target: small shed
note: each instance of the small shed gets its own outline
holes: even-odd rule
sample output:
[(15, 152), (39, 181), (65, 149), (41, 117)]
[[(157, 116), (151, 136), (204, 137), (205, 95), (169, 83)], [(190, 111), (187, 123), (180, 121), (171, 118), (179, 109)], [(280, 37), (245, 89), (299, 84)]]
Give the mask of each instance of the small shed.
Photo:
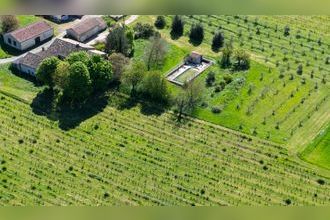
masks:
[(18, 50), (23, 51), (28, 49), (44, 41), (53, 37), (54, 33), (54, 29), (48, 23), (44, 21), (40, 21), (27, 26), (8, 33), (4, 34), (4, 42), (8, 45)]
[(79, 23), (70, 28), (66, 30), (68, 36), (80, 42), (84, 42), (94, 36), (103, 31), (107, 28), (107, 25), (103, 19), (99, 17), (91, 17), (93, 18), (88, 18), (79, 22)]
[(203, 56), (199, 53), (194, 51), (192, 52), (191, 53), (188, 57), (187, 56), (186, 62), (196, 64), (201, 64), (203, 60)]

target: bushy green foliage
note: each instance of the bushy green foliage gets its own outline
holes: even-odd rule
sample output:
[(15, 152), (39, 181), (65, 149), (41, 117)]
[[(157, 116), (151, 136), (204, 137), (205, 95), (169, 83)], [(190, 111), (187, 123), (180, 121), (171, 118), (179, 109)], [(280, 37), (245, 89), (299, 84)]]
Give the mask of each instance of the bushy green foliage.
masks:
[(223, 47), (224, 43), (224, 37), (223, 33), (219, 32), (216, 32), (213, 37), (212, 42), (212, 50), (216, 52), (218, 52), (221, 47)]
[(234, 59), (233, 65), (233, 69), (238, 71), (241, 70), (245, 70), (249, 69), (250, 65), (250, 58), (249, 54), (245, 51), (241, 49), (237, 49), (239, 50), (235, 50), (234, 53), (233, 59)]
[(70, 65), (68, 72), (67, 84), (66, 85), (63, 92), (64, 93), (64, 97), (70, 100), (71, 102), (76, 103), (80, 103), (84, 102), (91, 93), (92, 91), (92, 82), (87, 67), (83, 62), (79, 61)]
[(143, 61), (137, 61), (135, 62), (134, 62), (127, 68), (122, 77), (122, 81), (126, 87), (130, 88), (130, 94), (133, 96), (135, 96), (139, 85), (141, 85), (145, 76), (147, 69)]
[(233, 51), (232, 44), (231, 46), (228, 42), (222, 50), (222, 54), (220, 62), (220, 66), (223, 68), (227, 68), (231, 66), (231, 58)]
[(89, 65), (90, 59), (89, 54), (88, 56), (87, 52), (83, 51), (78, 51), (80, 52), (75, 52), (70, 54), (65, 60), (70, 64), (72, 64), (79, 61), (85, 64), (86, 66)]
[(109, 56), (109, 60), (112, 66), (113, 76), (114, 80), (120, 80), (121, 77), (123, 73), (126, 66), (128, 66), (129, 62), (130, 62), (129, 58), (125, 57), (123, 54), (119, 53), (114, 53)]
[(181, 16), (177, 15), (175, 15), (172, 22), (171, 29), (171, 34), (173, 38), (177, 38), (183, 35), (184, 27), (184, 23)]
[(203, 24), (198, 23), (197, 24), (193, 24), (191, 27), (189, 35), (190, 40), (193, 44), (200, 45), (204, 38), (204, 29), (202, 25)]
[(123, 26), (117, 25), (117, 26), (111, 29), (107, 37), (105, 49), (107, 53), (121, 53), (128, 57), (133, 55), (134, 50), (134, 44), (133, 39), (134, 41), (134, 35), (133, 31), (128, 28), (129, 27)]
[(113, 76), (112, 67), (111, 63), (108, 61), (99, 56), (93, 56), (91, 59), (89, 66), (89, 72), (92, 83), (92, 88), (93, 86), (94, 91), (105, 91), (108, 87), (110, 83)]
[(159, 71), (148, 71), (145, 76), (142, 88), (142, 92), (145, 96), (149, 97), (155, 102), (165, 104), (169, 103), (170, 97), (170, 93), (167, 85), (167, 81), (162, 75)]
[(60, 61), (58, 58), (54, 57), (52, 57), (44, 59), (37, 69), (36, 74), (36, 76), (37, 80), (50, 87), (51, 88), (55, 87), (54, 86), (54, 76), (57, 66), (58, 65)]
[(135, 39), (140, 39), (138, 38), (147, 39), (154, 35), (155, 31), (154, 32), (154, 28), (151, 24), (145, 23), (143, 24), (139, 22), (134, 26), (134, 33)]
[(163, 29), (166, 25), (166, 21), (164, 16), (157, 16), (156, 20), (154, 24), (156, 28), (161, 29)]

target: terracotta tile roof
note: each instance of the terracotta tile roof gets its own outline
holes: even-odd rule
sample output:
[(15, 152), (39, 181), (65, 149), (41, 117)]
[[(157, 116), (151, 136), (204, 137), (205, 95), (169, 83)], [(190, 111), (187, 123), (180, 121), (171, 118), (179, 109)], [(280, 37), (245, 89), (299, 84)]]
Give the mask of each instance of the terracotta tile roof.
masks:
[(16, 30), (9, 33), (11, 35), (19, 42), (23, 42), (32, 38), (36, 37), (41, 34), (52, 29), (53, 29), (48, 23), (44, 21), (40, 21), (27, 26)]
[(23, 64), (23, 65), (31, 67), (35, 69), (37, 68), (40, 63), (41, 63), (44, 58), (36, 54), (35, 54), (28, 52), (25, 56), (21, 58), (18, 61), (14, 62), (18, 64)]
[(85, 51), (91, 54), (102, 54), (95, 51), (93, 47), (88, 47), (83, 45), (79, 43), (73, 43), (73, 41), (61, 39), (56, 38), (54, 41), (47, 49), (39, 52), (35, 54), (29, 52), (23, 57), (16, 61), (17, 64), (22, 64), (33, 68), (36, 69), (42, 61), (43, 60), (48, 57), (55, 56), (57, 57), (60, 56), (64, 58), (68, 56), (71, 53), (81, 51)]
[(103, 19), (99, 17), (91, 17), (93, 18), (88, 18), (84, 20), (81, 21), (72, 27), (68, 29), (74, 31), (77, 35), (81, 35), (89, 31), (98, 26), (101, 29), (106, 29), (107, 26)]
[(200, 53), (193, 51), (192, 51), (190, 55), (192, 57), (201, 57), (202, 55)]

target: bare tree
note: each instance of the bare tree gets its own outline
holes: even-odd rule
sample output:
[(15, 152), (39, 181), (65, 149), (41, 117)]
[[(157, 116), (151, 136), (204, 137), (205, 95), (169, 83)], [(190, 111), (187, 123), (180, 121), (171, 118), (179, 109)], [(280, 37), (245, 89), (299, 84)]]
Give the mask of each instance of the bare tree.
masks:
[(16, 16), (10, 15), (3, 15), (5, 16), (1, 16), (1, 32), (3, 33), (7, 33), (12, 31), (18, 28), (19, 24), (17, 19)]
[(167, 50), (167, 44), (165, 40), (160, 37), (162, 36), (156, 35), (150, 39), (150, 41), (145, 51), (144, 55), (144, 59), (148, 72), (153, 66), (157, 67), (163, 64), (164, 58), (166, 54)]

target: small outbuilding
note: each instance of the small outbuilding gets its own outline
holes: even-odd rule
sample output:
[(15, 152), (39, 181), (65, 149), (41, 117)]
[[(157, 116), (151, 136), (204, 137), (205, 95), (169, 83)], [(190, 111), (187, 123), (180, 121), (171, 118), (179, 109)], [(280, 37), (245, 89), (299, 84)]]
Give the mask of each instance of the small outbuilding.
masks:
[(8, 33), (4, 34), (4, 42), (8, 45), (18, 50), (23, 51), (24, 51), (49, 39), (53, 37), (54, 33), (54, 29), (48, 23), (44, 21), (40, 21), (27, 26)]
[(77, 24), (70, 28), (66, 30), (67, 34), (67, 36), (76, 40), (80, 42), (84, 42), (94, 36), (103, 31), (107, 28), (107, 24), (106, 23), (102, 18), (98, 17), (90, 17), (92, 18), (88, 18), (81, 21)]
[(194, 51), (186, 58), (186, 63), (199, 64), (201, 64), (203, 60), (203, 56), (199, 53)]

